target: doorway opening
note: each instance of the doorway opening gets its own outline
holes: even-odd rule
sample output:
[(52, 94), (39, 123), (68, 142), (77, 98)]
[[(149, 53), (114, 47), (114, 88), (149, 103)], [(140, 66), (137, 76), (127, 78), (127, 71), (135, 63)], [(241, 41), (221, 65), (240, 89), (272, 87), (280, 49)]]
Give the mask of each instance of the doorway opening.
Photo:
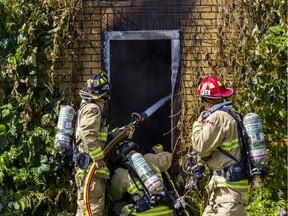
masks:
[[(108, 73), (109, 80), (112, 85), (110, 105), (110, 129), (127, 125), (131, 120), (131, 115), (133, 112), (142, 113), (157, 102), (168, 95), (173, 95), (177, 75), (179, 67), (179, 32), (175, 31), (146, 31), (144, 32), (106, 32), (106, 38), (104, 44), (104, 52), (105, 68)], [(145, 153), (150, 150), (152, 146), (158, 143), (162, 144), (166, 150), (170, 151), (173, 143), (173, 134), (171, 130), (174, 121), (171, 117), (173, 112), (173, 96), (169, 100), (147, 119), (136, 128), (132, 140), (139, 144), (140, 152)]]

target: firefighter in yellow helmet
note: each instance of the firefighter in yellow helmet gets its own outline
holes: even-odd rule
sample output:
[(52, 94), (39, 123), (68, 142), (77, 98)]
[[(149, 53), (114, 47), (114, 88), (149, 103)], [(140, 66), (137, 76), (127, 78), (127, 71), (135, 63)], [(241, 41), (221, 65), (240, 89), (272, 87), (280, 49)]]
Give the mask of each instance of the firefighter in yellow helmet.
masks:
[[(242, 216), (246, 215), (245, 207), (248, 197), (248, 180), (242, 170), (238, 174), (239, 166), (239, 162), (241, 158), (241, 154), (240, 147), (241, 143), (239, 137), (236, 120), (227, 112), (219, 109), (224, 106), (232, 112), (236, 112), (232, 108), (232, 103), (225, 100), (233, 94), (233, 89), (225, 87), (219, 79), (213, 76), (209, 76), (203, 79), (198, 88), (198, 94), (200, 97), (205, 109), (193, 124), (192, 131), (192, 148), (198, 152), (201, 157), (201, 162), (207, 165), (211, 173), (211, 178), (207, 188), (209, 197), (208, 204), (204, 211), (203, 216), (210, 216), (215, 215), (220, 216)], [(228, 152), (230, 156), (226, 156)]]
[(76, 173), (75, 177), (77, 188), (77, 211), (76, 216), (99, 216), (104, 214), (104, 203), (105, 183), (105, 179), (109, 179), (110, 173), (104, 161), (103, 147), (107, 139), (107, 134), (108, 128), (106, 120), (103, 115), (105, 103), (110, 99), (110, 85), (106, 74), (104, 71), (100, 71), (99, 73), (90, 77), (87, 82), (84, 88), (79, 92), (82, 99), (77, 118), (76, 129), (76, 148), (77, 152), (74, 156)]
[[(155, 216), (159, 215), (174, 216), (173, 206), (174, 207), (175, 198), (165, 189), (161, 172), (168, 170), (171, 165), (172, 159), (172, 154), (166, 151), (163, 151), (163, 145), (157, 145), (152, 148), (155, 153), (148, 153), (143, 156), (135, 151), (137, 144), (131, 141), (123, 144), (116, 149), (115, 154), (114, 161), (119, 164), (120, 167), (116, 168), (111, 179), (111, 186), (109, 190), (109, 197), (114, 204), (114, 214), (124, 216), (131, 215), (144, 215)], [(140, 171), (144, 175), (138, 176)], [(128, 195), (128, 199), (125, 200), (125, 195)], [(146, 174), (141, 171), (147, 170)]]

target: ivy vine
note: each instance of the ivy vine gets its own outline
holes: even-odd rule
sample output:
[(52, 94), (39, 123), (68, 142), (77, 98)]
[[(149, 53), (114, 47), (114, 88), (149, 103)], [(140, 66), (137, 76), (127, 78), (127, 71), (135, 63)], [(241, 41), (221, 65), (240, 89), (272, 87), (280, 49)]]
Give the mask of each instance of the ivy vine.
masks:
[[(61, 1), (45, 0), (0, 0), (0, 81), (1, 85), (0, 98), (0, 215), (74, 215), (75, 209), (75, 188), (70, 167), (65, 168), (49, 161), (54, 153), (53, 146), (55, 124), (60, 104), (67, 97), (60, 88), (54, 70), (54, 64), (61, 59), (65, 59), (66, 51), (71, 48), (77, 49), (81, 40), (81, 33), (76, 31), (76, 16), (83, 13), (82, 0), (65, 0)], [(269, 153), (271, 159), (269, 173), (264, 183), (265, 188), (254, 187), (247, 208), (249, 215), (277, 215), (281, 208), (285, 207), (287, 194), (287, 175), (281, 171), (287, 169), (286, 161), (287, 155), (283, 148), (287, 143), (287, 99), (286, 95), (287, 85), (287, 35), (286, 14), (287, 2), (283, 0), (248, 0), (244, 1), (230, 1), (226, 5), (218, 4), (221, 12), (218, 26), (214, 26), (217, 30), (215, 61), (207, 56), (208, 64), (225, 80), (227, 76), (232, 76), (234, 81), (230, 84), (237, 92), (235, 99), (237, 106), (242, 113), (257, 112), (262, 118), (266, 136), (271, 146)], [(203, 210), (204, 202), (198, 202), (191, 211), (196, 214)], [(203, 199), (202, 195), (197, 193), (198, 200), (193, 197), (192, 204)], [(197, 83), (194, 79), (192, 88)]]
[(7, 215), (51, 215), (72, 215), (75, 210), (75, 190), (70, 169), (61, 167), (56, 163), (50, 163), (49, 161), (54, 153), (54, 129), (60, 103), (63, 101), (64, 97), (57, 81), (57, 77), (54, 73), (54, 63), (61, 58), (65, 58), (65, 52), (72, 43), (78, 39), (74, 37), (74, 18), (81, 7), (82, 1), (70, 0), (72, 1), (32, 0), (0, 0), (0, 80), (1, 84), (0, 97), (0, 113), (1, 117), (0, 132), (0, 215)]

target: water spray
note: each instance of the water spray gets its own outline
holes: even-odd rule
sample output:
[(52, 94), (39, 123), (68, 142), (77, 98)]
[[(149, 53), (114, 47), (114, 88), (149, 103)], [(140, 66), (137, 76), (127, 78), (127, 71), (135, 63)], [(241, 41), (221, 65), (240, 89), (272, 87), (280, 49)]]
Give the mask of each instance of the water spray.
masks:
[(113, 137), (111, 141), (105, 146), (104, 151), (104, 155), (106, 155), (113, 149), (116, 144), (128, 137), (130, 139), (131, 139), (135, 130), (138, 125), (144, 121), (150, 116), (154, 113), (168, 101), (170, 97), (170, 95), (164, 97), (158, 101), (141, 114), (134, 112), (131, 115), (131, 122), (127, 125), (123, 127), (122, 126), (121, 132), (118, 127), (114, 129), (109, 133)]
[(149, 117), (161, 107), (170, 99), (170, 95), (166, 96), (161, 99), (153, 105), (150, 107), (145, 111), (143, 112), (146, 113), (148, 117)]
[(170, 95), (164, 97), (158, 101), (153, 105), (147, 109), (141, 114), (134, 112), (131, 115), (132, 119), (132, 123), (133, 121), (135, 125), (136, 124), (140, 123), (144, 121), (154, 113), (161, 107), (170, 99)]

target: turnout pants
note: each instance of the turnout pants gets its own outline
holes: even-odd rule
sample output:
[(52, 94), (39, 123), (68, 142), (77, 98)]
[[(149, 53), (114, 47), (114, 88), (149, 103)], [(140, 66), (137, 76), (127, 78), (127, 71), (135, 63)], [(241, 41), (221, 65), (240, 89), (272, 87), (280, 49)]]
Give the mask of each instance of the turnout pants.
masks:
[(244, 203), (238, 201), (241, 200), (241, 194), (237, 192), (230, 188), (223, 187), (223, 188), (219, 187), (214, 189), (213, 190), (209, 196), (209, 200), (207, 205), (202, 216), (237, 216), (246, 216), (246, 212), (244, 204)]
[[(101, 178), (94, 173), (89, 173), (89, 170), (86, 171), (79, 169), (76, 172), (77, 197), (77, 206), (78, 204), (76, 216), (89, 216), (87, 215), (96, 216), (100, 216), (104, 215), (104, 211), (105, 197), (104, 198), (105, 190), (105, 179)], [(89, 186), (88, 178), (90, 177), (91, 181)], [(89, 206), (90, 207), (90, 211), (88, 210)], [(91, 214), (88, 214), (88, 212), (91, 212)]]

